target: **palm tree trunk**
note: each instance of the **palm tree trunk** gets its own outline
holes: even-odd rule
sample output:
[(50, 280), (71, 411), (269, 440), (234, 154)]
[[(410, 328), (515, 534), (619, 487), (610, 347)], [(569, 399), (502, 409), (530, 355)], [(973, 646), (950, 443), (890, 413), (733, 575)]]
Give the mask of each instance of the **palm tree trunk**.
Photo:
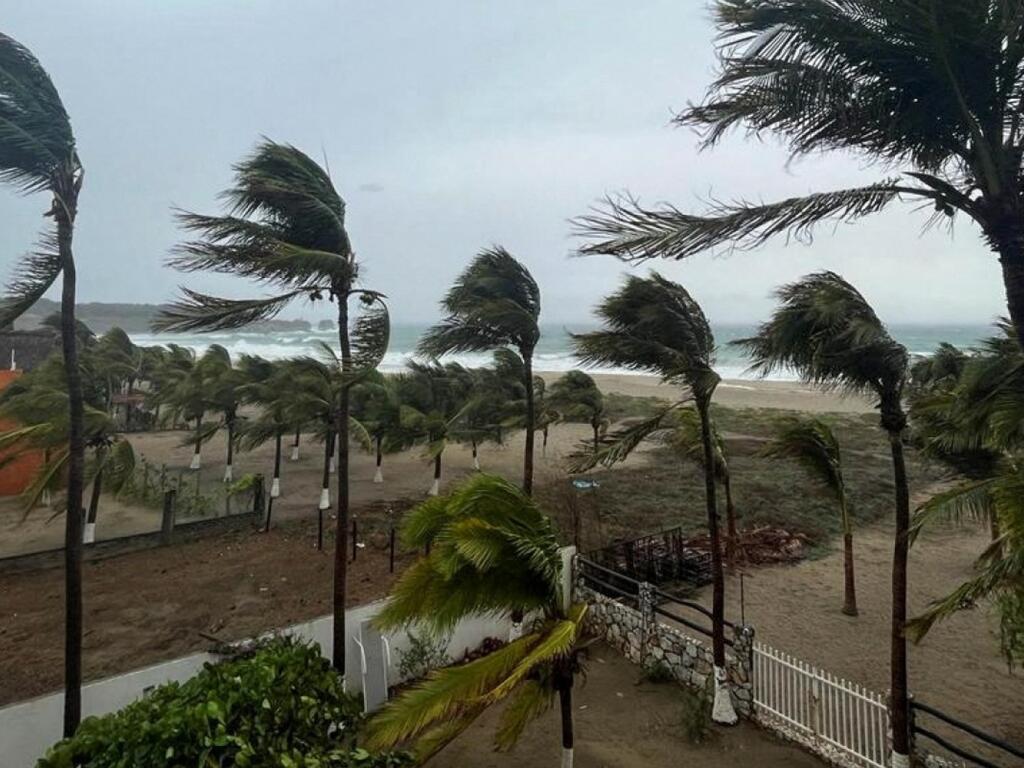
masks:
[(301, 433), (301, 427), (296, 427), (294, 442), (292, 447), (291, 460), (294, 461), (298, 460), (299, 456), (299, 449)]
[(715, 681), (713, 716), (716, 723), (735, 724), (738, 720), (731, 702), (726, 675), (724, 624), (724, 578), (718, 520), (714, 463), (713, 435), (709, 411), (710, 403), (704, 399), (696, 403), (701, 422), (704, 457), (705, 491), (711, 558), (713, 593), (712, 615), (713, 627), (713, 657)]
[(227, 422), (227, 454), (224, 478), (224, 482), (233, 482), (233, 465), (234, 443), (234, 420), (230, 418)]
[[(333, 650), (332, 659), (334, 668), (344, 679), (346, 659), (345, 626), (345, 615), (347, 588), (347, 565), (349, 514), (349, 425), (350, 389), (346, 381), (341, 388), (336, 430), (338, 438), (336, 539), (334, 557), (333, 608)], [(338, 329), (342, 371), (345, 377), (351, 372), (352, 364), (348, 322), (348, 312), (349, 286), (345, 285), (344, 290), (337, 292), (338, 308)]]
[(471, 441), (472, 449), (472, 454), (474, 469), (476, 470), (480, 470), (480, 466), (478, 456), (478, 448), (476, 440)]
[(910, 744), (906, 637), (904, 629), (907, 621), (907, 575), (910, 517), (909, 490), (902, 443), (902, 430), (889, 430), (889, 436), (893, 464), (896, 499), (896, 525), (892, 577), (891, 648), (891, 695), (893, 750), (897, 755), (908, 756)]
[[(98, 511), (98, 507), (102, 490), (103, 469), (99, 468), (93, 480), (89, 505), (85, 523), (85, 528), (83, 538), (83, 543), (93, 543), (95, 540), (95, 528)], [(97, 451), (97, 463), (102, 462), (102, 451)]]
[(76, 273), (72, 250), (73, 228), (77, 199), (67, 195), (64, 200), (66, 207), (55, 199), (54, 210), (56, 214), (58, 245), (62, 265), (61, 330), (62, 348), (69, 401), (69, 447), (67, 501), (65, 528), (65, 680), (63, 732), (65, 737), (73, 736), (81, 717), (82, 569), (83, 526), (82, 503), (84, 476), (84, 401), (79, 366), (75, 319)]
[(528, 495), (532, 495), (534, 468), (534, 438), (535, 416), (534, 385), (532, 369), (532, 349), (523, 352), (526, 399), (526, 428), (524, 458), (523, 491)]
[(328, 428), (325, 438), (324, 458), (322, 478), (321, 497), (319, 503), (319, 509), (323, 510), (330, 507), (329, 495), (330, 469), (331, 452), (334, 438), (332, 430)]
[(196, 430), (194, 451), (190, 468), (193, 470), (198, 470), (201, 466), (201, 441), (202, 417), (201, 415), (196, 418)]
[(383, 483), (384, 480), (382, 470), (382, 444), (383, 436), (379, 434), (375, 437), (376, 469), (374, 479), (374, 483)]
[(1018, 217), (1014, 216), (1014, 223), (1005, 228), (1013, 233), (1012, 235), (999, 237), (996, 246), (1002, 270), (1007, 300), (1007, 308), (1020, 346), (1024, 350), (1024, 229), (1016, 221)]
[(542, 443), (542, 455), (546, 456), (546, 450), (548, 442), (549, 432), (549, 427), (545, 426), (542, 431), (543, 440)]
[(600, 432), (600, 425), (592, 422), (593, 440), (593, 452), (596, 457), (599, 450)]
[(442, 467), (442, 453), (438, 453), (435, 457), (434, 464), (434, 479), (429, 495), (435, 496), (439, 494), (440, 488), (440, 483)]
[(734, 563), (738, 535), (735, 508), (731, 490), (731, 478), (727, 470), (725, 474), (723, 483), (726, 499), (727, 536), (726, 537), (726, 558), (730, 563)]
[(280, 494), (280, 482), (283, 432), (281, 429), (278, 429), (275, 436), (275, 451), (274, 468), (271, 492), (271, 499), (278, 497)]
[(561, 718), (562, 746), (562, 755), (561, 768), (573, 768), (574, 746), (574, 732), (572, 702), (572, 693), (573, 679), (571, 673), (564, 673), (568, 680), (559, 683), (558, 688)]
[(842, 612), (850, 616), (858, 616), (858, 609), (856, 595), (852, 525), (844, 493), (840, 500), (841, 523), (843, 531), (844, 557), (844, 602)]

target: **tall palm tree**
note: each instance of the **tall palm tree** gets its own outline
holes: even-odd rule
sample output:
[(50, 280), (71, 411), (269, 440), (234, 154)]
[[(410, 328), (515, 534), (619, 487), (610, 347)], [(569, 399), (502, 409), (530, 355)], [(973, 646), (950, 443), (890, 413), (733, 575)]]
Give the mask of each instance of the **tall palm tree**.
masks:
[(850, 517), (839, 441), (831, 428), (822, 420), (815, 418), (793, 418), (781, 424), (776, 435), (764, 448), (763, 455), (774, 458), (789, 458), (797, 461), (810, 472), (833, 494), (838, 504), (844, 545), (844, 599), (842, 613), (855, 617), (858, 613), (855, 580), (852, 521)]
[(602, 330), (573, 336), (576, 355), (584, 363), (613, 366), (658, 374), (665, 382), (684, 388), (685, 396), (652, 418), (608, 436), (606, 445), (592, 455), (583, 457), (574, 469), (581, 470), (601, 462), (609, 465), (622, 460), (645, 438), (665, 429), (667, 423), (686, 400), (692, 399), (699, 417), (704, 457), (705, 492), (713, 579), (713, 645), (715, 684), (713, 715), (716, 722), (733, 724), (738, 721), (730, 698), (725, 662), (724, 615), (724, 581), (718, 519), (714, 465), (714, 430), (710, 412), (711, 400), (721, 377), (713, 370), (715, 346), (711, 328), (701, 308), (684, 287), (652, 272), (648, 278), (628, 276), (623, 287), (603, 301), (597, 311), (605, 326)]
[(526, 427), (524, 457), (523, 488), (527, 494), (532, 493), (534, 466), (534, 429), (535, 419), (533, 366), (533, 354), (540, 337), (539, 320), (541, 305), (539, 288), (529, 271), (502, 247), (497, 246), (481, 251), (458, 278), (440, 305), (448, 315), (439, 324), (429, 329), (420, 341), (419, 351), (428, 357), (437, 358), (449, 353), (492, 350), (506, 348), (514, 350), (523, 362), (523, 384), (526, 395)]
[(353, 419), (359, 422), (369, 437), (375, 456), (375, 468), (374, 483), (384, 483), (383, 467), (383, 455), (398, 451), (408, 446), (410, 440), (401, 423), (401, 402), (398, 381), (392, 376), (386, 376), (378, 372), (366, 379), (353, 389), (352, 401)]
[(601, 436), (607, 429), (609, 424), (603, 394), (591, 376), (582, 371), (573, 370), (566, 373), (553, 383), (547, 396), (551, 405), (560, 415), (562, 421), (581, 421), (590, 425), (593, 435), (593, 449), (598, 452)]
[(480, 473), (449, 494), (429, 500), (412, 511), (403, 526), (402, 539), (406, 547), (429, 551), (402, 575), (376, 621), (384, 630), (416, 625), (440, 632), (450, 631), (462, 618), (473, 615), (509, 616), (535, 612), (539, 615), (525, 635), (483, 658), (435, 672), (391, 703), (369, 722), (368, 747), (379, 748), (412, 740), (422, 761), (446, 745), (492, 705), (509, 698), (495, 739), (498, 749), (510, 748), (530, 722), (551, 707), (557, 696), (562, 722), (562, 768), (571, 768), (573, 761), (572, 687), (580, 665), (579, 637), (586, 605), (566, 605), (561, 590), (562, 563), (554, 527), (549, 519), (524, 492), (502, 478)]
[[(390, 324), (383, 298), (379, 293), (355, 288), (359, 268), (345, 225), (345, 205), (327, 172), (294, 146), (262, 140), (251, 155), (235, 165), (235, 184), (223, 194), (230, 208), (225, 216), (210, 216), (179, 212), (180, 224), (199, 238), (181, 245), (170, 263), (185, 272), (209, 271), (251, 278), (280, 291), (262, 299), (228, 300), (186, 289), (184, 297), (164, 311), (153, 327), (166, 331), (209, 331), (236, 328), (273, 317), (297, 298), (316, 300), (326, 297), (336, 302), (342, 384), (335, 416), (335, 429), (339, 443), (337, 525), (334, 559), (333, 665), (343, 675), (345, 667), (344, 617), (347, 586), (347, 560), (349, 513), (349, 391), (363, 373), (375, 369), (387, 348)], [(350, 335), (350, 300), (359, 296), (365, 309)]]
[(743, 202), (717, 205), (703, 215), (690, 215), (672, 207), (644, 208), (634, 200), (614, 201), (577, 222), (589, 241), (584, 252), (611, 254), (630, 261), (658, 257), (679, 259), (719, 246), (754, 247), (779, 234), (807, 239), (818, 222), (852, 222), (901, 201), (934, 209), (935, 220), (962, 214), (975, 223), (1001, 265), (1009, 311), (1018, 341), (1024, 346), (1024, 135), (1019, 103), (1024, 87), (1024, 49), (1020, 34), (1022, 10), (1019, 1), (967, 0), (857, 0), (716, 0), (713, 7), (720, 34), (720, 71), (705, 101), (680, 112), (675, 122), (702, 131), (704, 148), (713, 147), (735, 127), (755, 135), (776, 134), (794, 156), (852, 152), (869, 162), (903, 171), (862, 187), (821, 192), (765, 204)]
[(32, 53), (14, 39), (0, 33), (0, 179), (22, 193), (47, 192), (53, 200), (47, 215), (55, 223), (42, 234), (37, 251), (23, 258), (0, 304), (0, 327), (7, 326), (26, 311), (62, 276), (60, 328), (69, 407), (67, 510), (65, 525), (65, 660), (64, 734), (67, 738), (75, 732), (81, 717), (81, 689), (82, 589), (81, 581), (82, 505), (85, 448), (83, 431), (84, 405), (78, 361), (75, 312), (76, 268), (73, 252), (73, 234), (84, 173), (68, 116), (52, 80)]
[(909, 750), (909, 720), (905, 626), (907, 618), (907, 566), (910, 520), (909, 493), (903, 445), (907, 419), (901, 402), (908, 373), (909, 357), (905, 348), (894, 340), (861, 293), (835, 273), (822, 271), (785, 286), (776, 293), (781, 303), (769, 321), (763, 324), (755, 337), (734, 342), (748, 351), (755, 371), (765, 376), (775, 370), (794, 370), (804, 381), (821, 388), (874, 396), (880, 415), (880, 425), (889, 437), (895, 484), (895, 536), (892, 575), (891, 638), (891, 678), (893, 745), (893, 763), (905, 763)]

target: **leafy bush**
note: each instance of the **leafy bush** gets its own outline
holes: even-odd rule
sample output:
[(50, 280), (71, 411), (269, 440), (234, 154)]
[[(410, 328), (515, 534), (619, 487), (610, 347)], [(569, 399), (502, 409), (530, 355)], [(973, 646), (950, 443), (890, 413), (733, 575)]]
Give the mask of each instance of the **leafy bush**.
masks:
[(402, 652), (399, 662), (399, 673), (402, 680), (413, 680), (421, 678), (431, 671), (448, 665), (452, 662), (447, 653), (448, 637), (437, 637), (425, 632), (419, 635), (410, 631), (408, 634), (410, 645), (408, 649)]
[(262, 645), (246, 657), (207, 666), (197, 675), (184, 683), (168, 683), (116, 713), (84, 720), (73, 738), (56, 743), (37, 764), (37, 768), (126, 768), (131, 765), (152, 768), (176, 768), (180, 766), (219, 766), (245, 768), (388, 768), (410, 764), (406, 754), (373, 755), (356, 746), (356, 732), (362, 715), (358, 700), (344, 693), (341, 680), (315, 648), (293, 639), (274, 639)]
[(682, 705), (680, 718), (682, 734), (687, 741), (693, 744), (701, 744), (711, 736), (712, 730), (713, 680), (702, 689), (696, 690), (688, 688), (683, 688), (681, 694)]
[(664, 660), (650, 659), (644, 666), (642, 672), (642, 679), (646, 682), (655, 684), (676, 683), (676, 678), (671, 668)]

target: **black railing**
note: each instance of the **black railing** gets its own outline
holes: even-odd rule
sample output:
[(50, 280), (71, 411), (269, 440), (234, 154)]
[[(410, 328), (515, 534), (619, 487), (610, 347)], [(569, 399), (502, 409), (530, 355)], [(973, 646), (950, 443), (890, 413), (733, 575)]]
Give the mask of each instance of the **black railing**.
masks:
[(603, 566), (581, 557), (578, 561), (579, 573), (585, 585), (597, 592), (612, 598), (624, 600), (634, 608), (638, 608), (640, 583), (636, 580)]
[(711, 582), (711, 571), (710, 554), (687, 547), (682, 527), (678, 527), (660, 533), (618, 543), (587, 553), (587, 559), (633, 579), (657, 585), (675, 581), (684, 581), (695, 588)]
[[(655, 599), (654, 610), (655, 614), (669, 619), (708, 637), (713, 637), (713, 613), (703, 605), (690, 601), (681, 599), (655, 588), (653, 595)], [(694, 612), (707, 619), (707, 624), (698, 623), (695, 618), (683, 616), (672, 608), (681, 607)], [(735, 624), (725, 619), (723, 623), (725, 627), (732, 629)], [(724, 643), (731, 647), (734, 642), (727, 636)]]
[[(914, 734), (929, 739), (960, 758), (983, 768), (1008, 768), (1012, 765), (1020, 765), (1019, 760), (1024, 758), (1024, 748), (1018, 747), (938, 710), (926, 704), (912, 700), (910, 705), (914, 715), (912, 720)], [(941, 735), (920, 725), (918, 721), (918, 713), (924, 713), (959, 731), (968, 735), (988, 746), (1001, 757), (1005, 756), (1020, 759), (1012, 763), (998, 763), (977, 754)]]

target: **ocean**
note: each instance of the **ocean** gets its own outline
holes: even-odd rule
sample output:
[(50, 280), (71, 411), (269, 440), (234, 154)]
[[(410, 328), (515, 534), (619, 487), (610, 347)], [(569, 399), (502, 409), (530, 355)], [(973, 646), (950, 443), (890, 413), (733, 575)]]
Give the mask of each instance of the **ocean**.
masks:
[[(321, 354), (320, 343), (326, 343), (337, 349), (337, 335), (335, 331), (312, 330), (281, 332), (217, 332), (205, 334), (131, 334), (133, 342), (140, 345), (175, 343), (201, 352), (212, 343), (222, 345), (234, 356), (248, 354), (274, 359)], [(981, 339), (994, 333), (993, 326), (978, 325), (892, 325), (889, 331), (915, 355), (929, 355), (943, 341), (965, 349), (972, 347)], [(594, 326), (583, 324), (543, 325), (542, 337), (535, 354), (534, 369), (539, 372), (562, 372), (581, 367), (572, 355), (569, 333), (592, 330)], [(729, 345), (730, 341), (752, 335), (755, 331), (755, 325), (717, 325), (713, 328), (718, 346), (716, 369), (724, 379), (754, 378), (747, 373), (749, 361), (740, 350)], [(393, 325), (389, 350), (381, 367), (386, 372), (398, 372), (414, 354), (417, 341), (428, 325), (407, 323)], [(470, 367), (480, 367), (489, 363), (491, 355), (484, 353), (455, 354), (449, 358)], [(776, 380), (793, 380), (795, 376), (782, 372), (770, 377)], [(612, 369), (587, 369), (592, 371), (623, 372)]]

